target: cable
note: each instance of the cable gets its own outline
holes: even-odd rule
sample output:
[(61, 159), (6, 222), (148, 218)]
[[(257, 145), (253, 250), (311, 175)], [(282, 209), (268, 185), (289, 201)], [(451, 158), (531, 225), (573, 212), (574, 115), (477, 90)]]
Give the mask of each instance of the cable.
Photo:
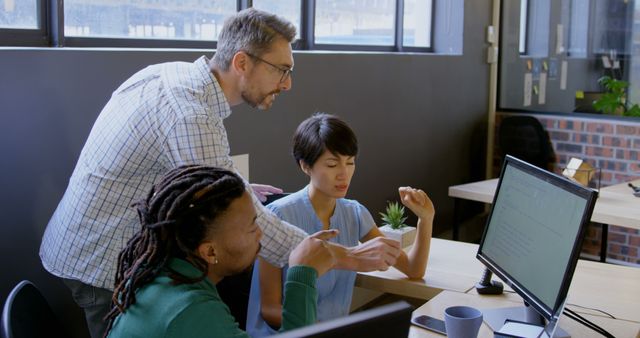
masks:
[(598, 333), (608, 338), (615, 338), (614, 336), (604, 329), (588, 320), (572, 310), (565, 308), (563, 313), (568, 317)]
[(597, 327), (593, 326), (593, 324), (589, 322), (582, 321), (582, 320), (568, 313), (565, 313), (566, 316), (572, 319), (581, 324), (603, 336), (608, 337), (606, 333), (602, 331)]
[(580, 305), (567, 303), (568, 306), (572, 306), (590, 310), (602, 313), (613, 319), (619, 319), (607, 312), (599, 309), (583, 306)]
[(568, 313), (564, 313), (566, 316), (572, 319), (581, 324), (603, 336), (608, 337), (609, 337), (606, 332), (607, 331), (602, 330), (597, 327), (592, 323), (587, 321), (583, 321), (583, 320)]

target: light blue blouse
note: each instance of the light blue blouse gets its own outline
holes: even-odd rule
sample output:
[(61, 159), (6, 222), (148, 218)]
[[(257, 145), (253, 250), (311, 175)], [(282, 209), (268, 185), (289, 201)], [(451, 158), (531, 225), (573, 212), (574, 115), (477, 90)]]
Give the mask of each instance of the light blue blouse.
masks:
[[(317, 285), (318, 295), (317, 319), (323, 321), (348, 315), (351, 302), (356, 273), (352, 271), (340, 270), (330, 270), (318, 279)], [(347, 199), (338, 199), (334, 213), (330, 220), (330, 228), (339, 230), (340, 234), (331, 240), (344, 246), (355, 246), (362, 237), (369, 233), (375, 223), (371, 214), (366, 208), (356, 201)], [(310, 234), (322, 230), (323, 224), (315, 213), (309, 198), (307, 186), (302, 190), (275, 201), (266, 207), (282, 219), (304, 230)], [(277, 333), (261, 318), (260, 309), (259, 265), (257, 261), (254, 267), (247, 318), (247, 331), (251, 337), (262, 337)], [(286, 275), (287, 267), (283, 269), (283, 280)]]

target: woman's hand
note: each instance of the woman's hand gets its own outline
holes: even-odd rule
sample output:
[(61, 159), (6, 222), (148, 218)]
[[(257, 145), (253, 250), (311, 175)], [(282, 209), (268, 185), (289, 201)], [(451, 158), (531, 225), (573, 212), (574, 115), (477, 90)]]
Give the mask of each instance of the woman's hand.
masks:
[(409, 187), (401, 187), (398, 189), (402, 204), (408, 208), (419, 218), (426, 221), (432, 221), (435, 214), (435, 210), (432, 202), (424, 191), (420, 189), (416, 189)]

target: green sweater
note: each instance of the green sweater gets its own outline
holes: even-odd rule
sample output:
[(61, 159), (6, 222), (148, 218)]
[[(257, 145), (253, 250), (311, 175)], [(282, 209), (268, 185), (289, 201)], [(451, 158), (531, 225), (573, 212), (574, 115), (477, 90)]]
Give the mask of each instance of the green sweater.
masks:
[[(136, 302), (117, 317), (108, 337), (112, 338), (125, 337), (249, 337), (247, 333), (241, 330), (225, 303), (220, 298), (214, 284), (207, 278), (198, 283), (173, 285), (172, 279), (165, 274), (162, 274), (136, 292)], [(285, 283), (282, 326), (281, 331), (285, 331), (315, 323), (317, 295), (316, 284), (317, 273), (315, 269), (304, 266), (297, 266), (289, 269)], [(194, 277), (202, 273), (185, 260), (172, 259), (169, 264), (172, 269), (184, 275)]]

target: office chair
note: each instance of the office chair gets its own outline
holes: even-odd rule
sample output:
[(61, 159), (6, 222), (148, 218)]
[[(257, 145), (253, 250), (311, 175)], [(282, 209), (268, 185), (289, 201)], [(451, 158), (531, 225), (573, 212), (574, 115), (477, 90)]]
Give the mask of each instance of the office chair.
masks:
[(555, 155), (548, 135), (539, 120), (531, 116), (521, 115), (507, 116), (500, 122), (498, 135), (501, 152), (503, 156), (511, 155), (536, 166), (548, 170), (552, 170), (555, 162)]
[[(239, 324), (239, 326), (242, 330), (246, 330), (246, 322), (253, 270), (253, 265), (249, 269), (237, 275), (226, 277), (215, 286), (223, 302), (229, 307), (231, 313)], [(286, 192), (282, 194), (273, 194), (268, 196), (266, 201), (261, 204), (267, 205), (275, 200), (288, 195)]]
[(27, 280), (23, 280), (15, 286), (8, 296), (3, 308), (0, 334), (4, 338), (43, 337), (52, 336), (68, 336), (61, 325), (50, 306), (44, 297), (34, 284)]

